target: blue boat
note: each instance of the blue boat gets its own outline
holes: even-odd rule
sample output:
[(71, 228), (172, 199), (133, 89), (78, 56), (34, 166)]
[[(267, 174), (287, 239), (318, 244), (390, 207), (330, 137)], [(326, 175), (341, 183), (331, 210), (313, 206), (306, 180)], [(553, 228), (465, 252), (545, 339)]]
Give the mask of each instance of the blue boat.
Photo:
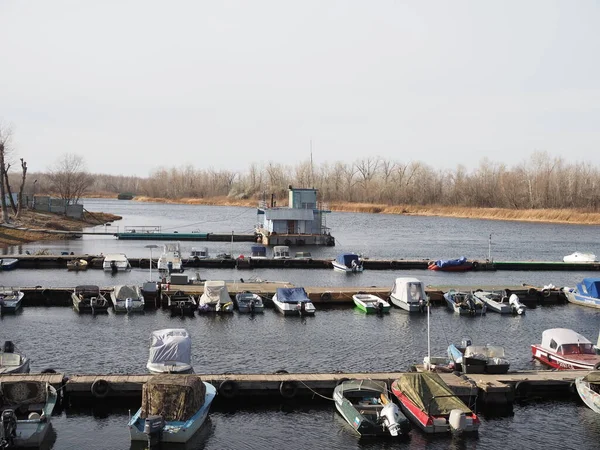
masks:
[(0, 259), (0, 270), (10, 270), (15, 269), (19, 261), (18, 259), (12, 258), (2, 258), (4, 259)]
[(578, 283), (576, 288), (563, 288), (563, 291), (569, 302), (589, 307), (600, 308), (600, 278), (584, 278), (581, 283)]
[(302, 316), (315, 314), (315, 308), (303, 287), (296, 287), (292, 288), (277, 288), (272, 300), (276, 308), (285, 316), (291, 315)]
[(361, 272), (364, 270), (362, 262), (358, 254), (350, 253), (344, 253), (339, 255), (338, 255), (336, 259), (332, 261), (332, 265), (334, 270), (349, 273), (356, 273)]
[(266, 251), (266, 247), (263, 245), (255, 245), (251, 246), (251, 256), (249, 256), (253, 259), (265, 259), (267, 258)]
[(21, 307), (24, 293), (17, 289), (12, 287), (8, 287), (0, 286), (0, 314), (9, 313), (14, 313)]

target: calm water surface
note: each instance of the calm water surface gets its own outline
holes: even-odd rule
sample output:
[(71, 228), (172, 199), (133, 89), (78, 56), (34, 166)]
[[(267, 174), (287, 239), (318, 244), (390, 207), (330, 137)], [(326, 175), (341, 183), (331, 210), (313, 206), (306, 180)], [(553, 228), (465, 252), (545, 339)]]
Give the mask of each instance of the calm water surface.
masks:
[[(367, 316), (351, 308), (319, 309), (315, 318), (284, 318), (271, 309), (256, 317), (245, 316), (174, 318), (160, 310), (136, 316), (79, 316), (69, 308), (26, 308), (15, 316), (4, 316), (0, 321), (0, 340), (13, 339), (32, 359), (32, 372), (51, 367), (67, 373), (144, 373), (151, 330), (182, 326), (189, 330), (193, 338), (193, 361), (196, 372), (268, 373), (281, 369), (295, 372), (403, 370), (421, 361), (427, 350), (427, 318), (394, 310), (385, 317)], [(211, 414), (211, 420), (189, 448), (224, 449), (301, 449), (324, 448), (343, 449), (420, 448), (443, 449), (514, 449), (529, 448), (596, 449), (600, 440), (600, 418), (574, 397), (557, 401), (532, 401), (515, 405), (513, 415), (496, 417), (490, 412), (484, 415), (478, 437), (427, 437), (414, 429), (408, 441), (359, 440), (336, 413), (334, 405), (324, 400), (305, 405), (246, 405), (230, 411), (218, 406)], [(372, 258), (451, 258), (464, 255), (470, 258), (487, 258), (489, 233), (492, 237), (492, 257), (497, 260), (557, 260), (576, 250), (598, 252), (598, 227), (340, 213), (332, 213), (327, 221), (338, 241), (335, 248), (310, 249), (315, 257), (333, 257), (341, 251), (358, 251)], [(431, 309), (432, 354), (444, 354), (448, 344), (469, 335), (474, 342), (504, 345), (514, 370), (538, 367), (530, 359), (530, 344), (540, 340), (543, 329), (562, 326), (573, 328), (595, 341), (600, 328), (600, 311), (571, 305), (537, 307), (518, 317), (488, 314), (484, 317), (457, 317), (441, 306)], [(573, 285), (589, 273), (565, 272), (507, 272), (452, 274), (423, 271), (369, 271), (353, 276), (320, 270), (201, 270), (203, 279), (234, 279), (255, 277), (274, 281), (283, 280), (306, 286), (390, 286), (396, 276), (415, 276), (431, 285), (458, 284), (496, 284)], [(254, 209), (247, 208), (164, 205), (106, 200), (86, 201), (86, 209), (124, 215), (118, 226), (156, 225), (180, 231), (251, 232), (256, 218)], [(49, 447), (56, 449), (130, 449), (127, 425), (128, 409), (101, 410), (91, 406), (67, 409), (53, 418), (55, 436)], [(74, 274), (59, 270), (19, 270), (0, 274), (0, 284), (28, 286), (72, 286), (91, 282), (103, 286), (147, 281), (149, 273), (141, 269), (114, 276), (95, 270)], [(15, 253), (44, 248), (78, 253), (123, 252), (130, 256), (149, 256), (147, 243), (119, 241), (109, 237), (87, 236), (80, 240), (37, 243), (7, 250)], [(181, 243), (184, 254), (193, 246), (209, 246), (210, 252), (231, 251), (229, 243)], [(233, 254), (246, 254), (251, 243), (234, 243)]]

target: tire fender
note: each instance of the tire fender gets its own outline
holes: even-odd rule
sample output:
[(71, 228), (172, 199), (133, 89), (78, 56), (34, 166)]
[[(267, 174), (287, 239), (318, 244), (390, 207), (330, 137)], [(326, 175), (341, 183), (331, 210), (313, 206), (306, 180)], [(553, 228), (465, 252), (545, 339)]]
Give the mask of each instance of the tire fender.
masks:
[(298, 389), (297, 383), (294, 381), (282, 381), (280, 384), (279, 389), (281, 396), (285, 399), (291, 399), (295, 397), (297, 393)]
[(226, 399), (232, 399), (236, 397), (238, 392), (238, 387), (237, 383), (232, 380), (224, 380), (218, 387), (218, 394)]
[(103, 379), (97, 379), (92, 383), (91, 388), (91, 392), (94, 397), (99, 398), (105, 398), (109, 393), (111, 389), (109, 382)]

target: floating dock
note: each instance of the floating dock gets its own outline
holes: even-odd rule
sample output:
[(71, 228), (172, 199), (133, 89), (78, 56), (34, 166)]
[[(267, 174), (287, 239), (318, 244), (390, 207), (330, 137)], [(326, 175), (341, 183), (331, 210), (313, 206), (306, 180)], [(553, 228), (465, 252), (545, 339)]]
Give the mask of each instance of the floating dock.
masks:
[(124, 232), (112, 234), (119, 240), (159, 240), (182, 241), (194, 241), (241, 242), (257, 242), (258, 237), (256, 233), (250, 234), (213, 233), (189, 233), (167, 232), (155, 232), (151, 233), (147, 232)]

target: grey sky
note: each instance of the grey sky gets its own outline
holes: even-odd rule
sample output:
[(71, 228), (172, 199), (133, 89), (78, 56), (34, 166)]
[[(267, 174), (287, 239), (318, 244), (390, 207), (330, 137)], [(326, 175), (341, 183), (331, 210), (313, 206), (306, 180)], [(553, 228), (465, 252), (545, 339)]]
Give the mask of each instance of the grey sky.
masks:
[(308, 159), (312, 137), (315, 162), (353, 160), (370, 155), (407, 162), (415, 159), (439, 168), (476, 167), (484, 156), (513, 166), (538, 150), (573, 161), (600, 163), (600, 4), (596, 1), (454, 1), (256, 0), (240, 1), (58, 0), (48, 1), (0, 0), (0, 42), (3, 48), (0, 75), (0, 121), (13, 126), (15, 154), (28, 160), (30, 171), (44, 171), (64, 152), (83, 154), (90, 170), (107, 173), (147, 175), (154, 167), (189, 165), (245, 171), (251, 162), (270, 161), (291, 164)]

